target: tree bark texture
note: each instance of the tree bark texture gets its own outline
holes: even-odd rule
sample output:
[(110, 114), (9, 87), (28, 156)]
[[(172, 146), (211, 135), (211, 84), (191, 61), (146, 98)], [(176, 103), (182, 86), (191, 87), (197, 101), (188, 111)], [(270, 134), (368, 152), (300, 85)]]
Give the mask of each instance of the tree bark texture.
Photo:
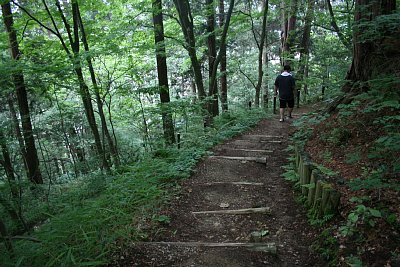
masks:
[[(220, 71), (221, 74), (220, 79), (220, 89), (221, 105), (222, 111), (227, 111), (228, 109), (227, 92), (227, 73), (226, 75), (227, 68), (226, 47), (226, 43), (222, 44), (221, 42), (220, 47), (221, 58)], [(218, 20), (220, 28), (224, 28), (225, 15), (224, 6), (224, 0), (219, 0), (219, 20)]]
[(299, 70), (296, 77), (298, 81), (296, 90), (301, 91), (303, 85), (304, 87), (304, 92), (306, 95), (306, 86), (304, 83), (304, 79), (307, 75), (306, 74), (306, 70), (309, 58), (310, 42), (311, 25), (314, 18), (314, 12), (315, 0), (307, 0), (307, 8), (304, 27), (299, 49), (300, 53)]
[(175, 143), (175, 137), (173, 121), (171, 111), (167, 108), (170, 101), (168, 78), (166, 54), (164, 39), (163, 13), (162, 12), (162, 0), (153, 0), (152, 5), (153, 19), (155, 40), (156, 50), (157, 72), (158, 78), (160, 99), (161, 103), (161, 108), (163, 124), (164, 137), (167, 143), (171, 144)]
[(291, 0), (288, 9), (285, 5), (285, 2), (281, 2), (282, 15), (281, 38), (281, 52), (282, 56), (281, 63), (284, 65), (291, 65), (291, 63), (294, 59), (294, 50), (296, 38), (296, 31), (295, 33), (296, 26), (298, 7), (298, 0)]
[(266, 40), (267, 17), (268, 11), (268, 7), (269, 1), (267, 0), (262, 0), (262, 8), (263, 12), (262, 21), (262, 26), (261, 31), (260, 42), (258, 42), (258, 51), (259, 49), (258, 58), (258, 77), (257, 84), (255, 90), (255, 106), (259, 108), (260, 102), (261, 90), (263, 79), (263, 58)]
[[(33, 132), (26, 88), (22, 71), (16, 71), (12, 76), (16, 91), (17, 101), (20, 114), (26, 154), (25, 155), (28, 172), (28, 177), (31, 182), (37, 184), (42, 184), (43, 180), (39, 165), (39, 160), (36, 148)], [(11, 7), (9, 1), (1, 5), (2, 9), (4, 25), (8, 34), (10, 49), (10, 55), (14, 61), (18, 61), (20, 58), (20, 54), (16, 32), (13, 26), (13, 17)]]
[(187, 0), (173, 0), (178, 13), (179, 19), (186, 43), (186, 48), (190, 57), (196, 85), (199, 99), (202, 100), (206, 97), (201, 69), (201, 66), (196, 54), (196, 43), (194, 33), (193, 17), (192, 16), (189, 1)]
[(355, 20), (355, 27), (353, 33), (353, 58), (351, 66), (346, 76), (346, 80), (350, 81), (342, 88), (346, 92), (351, 92), (356, 93), (362, 91), (368, 90), (368, 86), (365, 82), (385, 73), (390, 74), (398, 73), (400, 58), (400, 54), (398, 47), (400, 44), (400, 31), (388, 33), (382, 38), (371, 40), (363, 40), (361, 35), (365, 27), (367, 27), (366, 22), (373, 23), (376, 18), (383, 15), (391, 15), (396, 9), (396, 0), (381, 0), (377, 1), (369, 0), (356, 0), (354, 22)]
[(235, 1), (234, 0), (230, 0), (229, 3), (229, 7), (228, 11), (226, 15), (226, 20), (224, 24), (222, 33), (220, 39), (220, 47), (224, 47), (224, 50), (219, 50), (215, 59), (212, 70), (212, 74), (210, 78), (211, 80), (211, 84), (215, 85), (217, 82), (217, 73), (218, 67), (221, 61), (222, 57), (226, 56), (226, 42), (228, 30), (230, 23), (230, 21), (235, 3)]
[(206, 0), (207, 20), (207, 32), (208, 36), (207, 38), (208, 52), (209, 74), (209, 91), (208, 95), (212, 101), (208, 103), (208, 113), (214, 117), (218, 116), (219, 112), (218, 95), (218, 88), (217, 84), (213, 79), (213, 69), (216, 59), (217, 52), (216, 47), (215, 24), (214, 0)]

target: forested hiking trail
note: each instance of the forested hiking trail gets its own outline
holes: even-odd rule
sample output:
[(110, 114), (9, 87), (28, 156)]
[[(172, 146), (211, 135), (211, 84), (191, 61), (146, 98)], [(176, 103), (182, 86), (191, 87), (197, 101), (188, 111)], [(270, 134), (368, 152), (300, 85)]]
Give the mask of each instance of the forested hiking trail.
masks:
[(256, 127), (234, 138), (214, 147), (212, 155), (199, 162), (192, 176), (182, 183), (182, 193), (172, 203), (164, 214), (170, 217), (170, 222), (152, 241), (137, 243), (119, 263), (122, 266), (197, 266), (220, 267), (279, 266), (324, 266), (323, 261), (309, 248), (316, 237), (316, 230), (308, 225), (305, 210), (300, 204), (295, 202), (295, 196), (292, 185), (280, 176), (289, 156), (287, 150), (291, 122), (302, 115), (303, 109), (294, 109), (294, 118), (280, 123), (278, 116), (260, 121)]

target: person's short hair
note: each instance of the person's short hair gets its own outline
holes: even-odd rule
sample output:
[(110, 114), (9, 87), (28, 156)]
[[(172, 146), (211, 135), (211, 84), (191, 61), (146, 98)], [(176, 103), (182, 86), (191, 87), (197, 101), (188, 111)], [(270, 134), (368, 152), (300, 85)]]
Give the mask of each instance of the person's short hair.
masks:
[(283, 70), (286, 71), (291, 71), (291, 69), (290, 65), (284, 65)]

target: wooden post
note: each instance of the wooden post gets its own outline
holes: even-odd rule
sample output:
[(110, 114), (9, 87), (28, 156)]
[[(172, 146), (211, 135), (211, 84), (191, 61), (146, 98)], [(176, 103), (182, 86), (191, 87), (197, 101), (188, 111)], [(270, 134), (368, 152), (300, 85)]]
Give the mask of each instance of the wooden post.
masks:
[(180, 133), (177, 133), (177, 148), (180, 149), (181, 147), (181, 138)]
[(315, 170), (312, 170), (310, 180), (310, 184), (314, 185), (313, 187), (309, 188), (307, 202), (308, 205), (311, 206), (313, 205), (315, 198), (316, 184), (319, 179), (320, 179), (319, 175), (319, 171), (317, 169), (313, 169)]
[(299, 174), (299, 178), (300, 186), (302, 186), (304, 184), (303, 175), (302, 176), (303, 172), (304, 165), (303, 158), (303, 157), (300, 153), (299, 158), (299, 162), (298, 169), (297, 173)]
[(248, 106), (250, 110), (252, 106), (252, 102), (250, 101), (249, 100), (248, 105)]
[(276, 96), (274, 96), (273, 101), (273, 114), (276, 114), (276, 99), (277, 101)]
[(333, 214), (337, 213), (340, 202), (340, 193), (333, 189), (331, 189), (329, 196), (329, 197), (323, 211), (324, 214)]
[(315, 197), (314, 198), (313, 209), (317, 210), (319, 208), (321, 201), (322, 194), (322, 190), (323, 182), (320, 180), (319, 179), (316, 183)]
[[(306, 161), (305, 163), (304, 161), (302, 173), (303, 179), (303, 185), (308, 185), (310, 183), (311, 171), (312, 170), (311, 168), (312, 166), (310, 162)], [(308, 188), (303, 186), (302, 189), (302, 194), (304, 195), (308, 195)]]
[(327, 206), (328, 201), (330, 197), (330, 195), (333, 190), (332, 191), (332, 186), (329, 184), (325, 184), (327, 183), (323, 184), (322, 189), (321, 204), (319, 208), (318, 213), (319, 217), (321, 217), (326, 214), (323, 212), (325, 211), (325, 207)]

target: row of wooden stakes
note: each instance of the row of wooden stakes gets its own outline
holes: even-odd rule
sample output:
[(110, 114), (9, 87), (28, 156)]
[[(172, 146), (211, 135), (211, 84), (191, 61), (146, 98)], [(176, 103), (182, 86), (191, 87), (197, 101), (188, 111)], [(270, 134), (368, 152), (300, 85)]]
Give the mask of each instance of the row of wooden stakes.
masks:
[(334, 189), (333, 185), (327, 181), (326, 177), (317, 169), (308, 156), (297, 147), (295, 147), (295, 170), (298, 174), (301, 193), (306, 199), (306, 205), (312, 210), (314, 217), (322, 218), (326, 215), (332, 215), (337, 213), (340, 202), (340, 193)]

